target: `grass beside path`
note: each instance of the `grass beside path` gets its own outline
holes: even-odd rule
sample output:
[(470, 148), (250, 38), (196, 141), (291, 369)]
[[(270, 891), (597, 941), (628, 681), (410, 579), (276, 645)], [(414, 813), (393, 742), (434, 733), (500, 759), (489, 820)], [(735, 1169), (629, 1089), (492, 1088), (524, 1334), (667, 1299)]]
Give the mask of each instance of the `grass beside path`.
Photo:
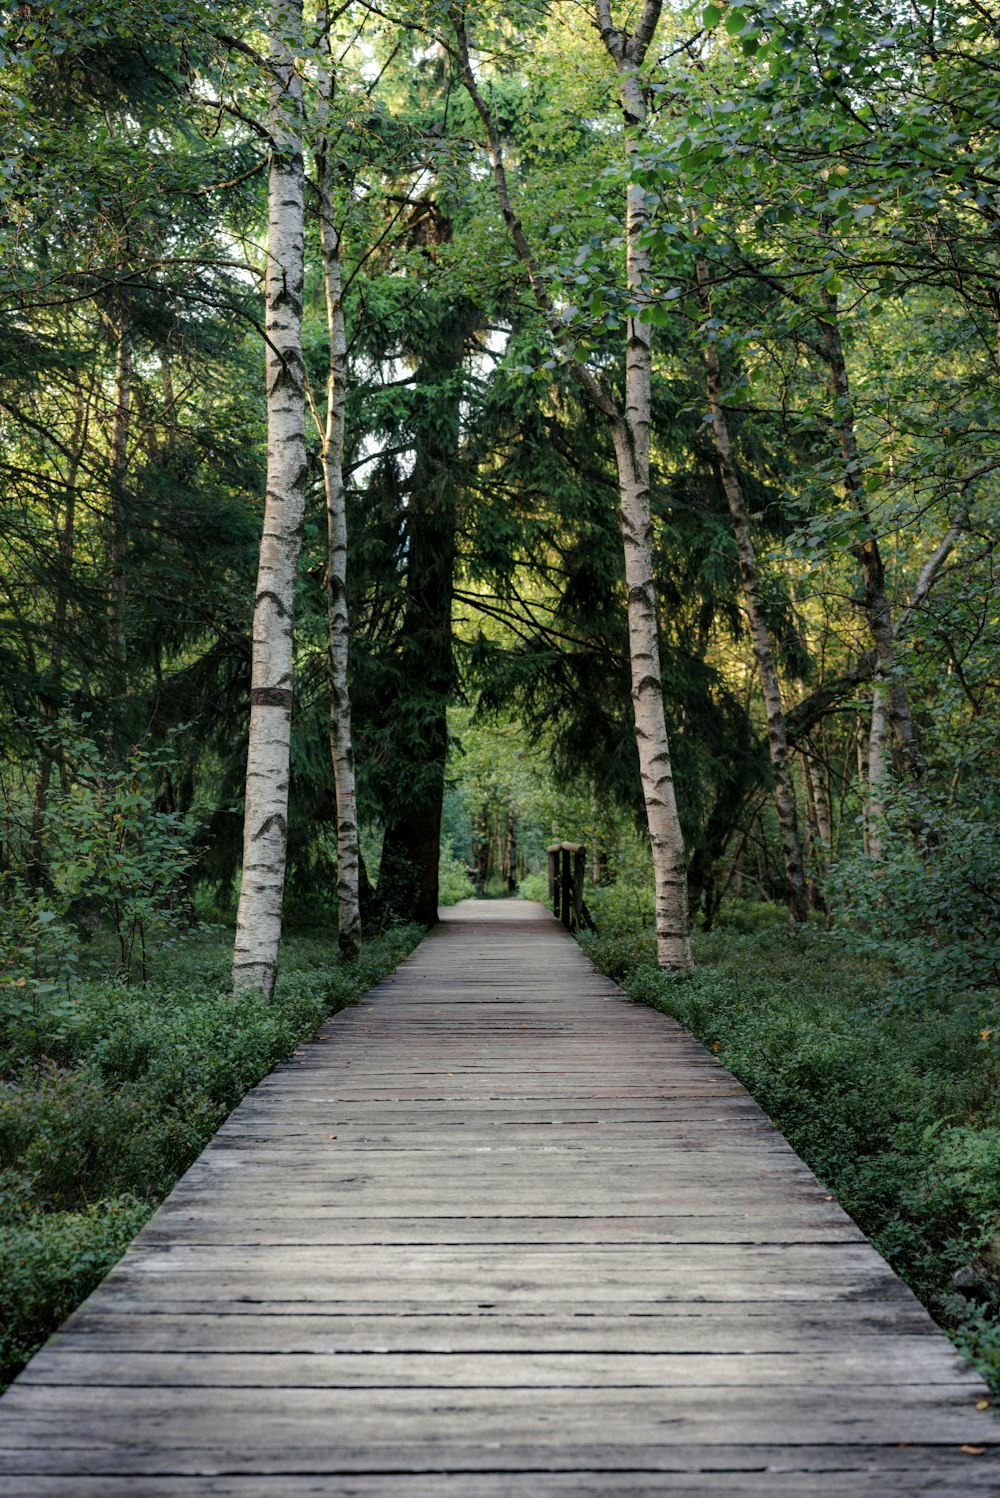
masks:
[(597, 891), (599, 935), (582, 934), (581, 941), (594, 963), (635, 998), (675, 1016), (742, 1081), (799, 1153), (1000, 1395), (1000, 1048), (997, 1035), (971, 1010), (948, 1004), (900, 1007), (887, 1001), (895, 974), (885, 963), (846, 951), (824, 933), (789, 934), (783, 912), (772, 906), (733, 905), (716, 931), (696, 937), (696, 972), (686, 977), (658, 971), (652, 933), (642, 922), (639, 902)]
[(159, 958), (159, 971), (144, 989), (96, 977), (76, 981), (70, 995), (0, 1015), (0, 1387), (8, 1383), (45, 1339), (105, 1275), (146, 1220), (248, 1090), (320, 1027), (326, 1017), (352, 1003), (399, 963), (425, 933), (411, 925), (370, 941), (358, 966), (338, 966), (335, 936), (291, 935), (282, 946), (282, 971), (273, 1005), (253, 993), (234, 1000), (227, 995), (232, 936), (224, 930), (190, 939)]

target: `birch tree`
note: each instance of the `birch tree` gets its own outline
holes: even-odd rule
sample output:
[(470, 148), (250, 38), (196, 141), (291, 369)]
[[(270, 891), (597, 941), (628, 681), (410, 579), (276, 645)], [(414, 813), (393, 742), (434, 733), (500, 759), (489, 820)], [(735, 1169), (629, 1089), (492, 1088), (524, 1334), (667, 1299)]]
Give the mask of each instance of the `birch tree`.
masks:
[(265, 281), (266, 384), (268, 441), (265, 512), (254, 606), (251, 705), (246, 782), (242, 877), (233, 968), (234, 990), (257, 988), (272, 997), (277, 974), (286, 857), (293, 648), (294, 594), (304, 508), (306, 479), (304, 366), (301, 333), (304, 253), (304, 180), (301, 133), (302, 87), (296, 64), (302, 21), (301, 0), (272, 0), (270, 22), (268, 245)]
[[(614, 444), (618, 477), (620, 526), (624, 553), (634, 726), (653, 865), (656, 905), (657, 956), (660, 967), (689, 970), (691, 963), (685, 847), (678, 814), (663, 703), (649, 495), (652, 361), (650, 330), (642, 314), (649, 301), (650, 262), (644, 236), (650, 218), (646, 191), (634, 180), (627, 187), (625, 225), (627, 286), (632, 310), (626, 322), (625, 404), (621, 406), (606, 383), (583, 362), (571, 366), (583, 393), (606, 419)], [(608, 0), (595, 0), (594, 22), (617, 74), (627, 160), (637, 164), (648, 110), (641, 70), (659, 21), (663, 0), (646, 0), (634, 33), (615, 26)], [(499, 207), (538, 304), (554, 335), (563, 331), (522, 224), (510, 196), (499, 132), (475, 74), (463, 10), (449, 8), (465, 84), (486, 131)]]
[(360, 849), (348, 679), (349, 625), (347, 598), (348, 541), (344, 462), (347, 356), (340, 235), (335, 218), (330, 156), (330, 101), (334, 81), (332, 56), (329, 73), (321, 70), (317, 122), (319, 129), (316, 169), (329, 352), (325, 415), (319, 425), (327, 520), (328, 558), (324, 581), (327, 607), (330, 706), (329, 733), (336, 794), (338, 931), (340, 953), (350, 961), (360, 957), (362, 936), (359, 897)]

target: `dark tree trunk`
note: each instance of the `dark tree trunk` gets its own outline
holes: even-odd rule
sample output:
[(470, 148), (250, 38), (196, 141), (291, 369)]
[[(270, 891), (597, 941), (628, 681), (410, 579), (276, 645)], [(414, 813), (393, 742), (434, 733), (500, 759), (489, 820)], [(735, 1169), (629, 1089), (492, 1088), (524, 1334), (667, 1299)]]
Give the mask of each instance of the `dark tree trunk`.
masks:
[(439, 852), (445, 765), (448, 747), (447, 708), (454, 692), (455, 674), (452, 640), (452, 612), (456, 547), (457, 463), (460, 439), (461, 367), (473, 318), (472, 308), (464, 304), (443, 313), (435, 328), (429, 329), (415, 383), (425, 392), (415, 411), (415, 460), (406, 506), (406, 601), (398, 659), (401, 690), (393, 744), (400, 768), (399, 793), (384, 835), (378, 894), (391, 917), (433, 925), (437, 920)]
[(416, 921), (429, 927), (437, 921), (438, 893), (438, 867), (440, 839), (441, 797), (429, 793), (423, 806), (414, 809), (413, 814), (400, 818), (386, 829), (383, 844), (379, 896), (391, 918)]

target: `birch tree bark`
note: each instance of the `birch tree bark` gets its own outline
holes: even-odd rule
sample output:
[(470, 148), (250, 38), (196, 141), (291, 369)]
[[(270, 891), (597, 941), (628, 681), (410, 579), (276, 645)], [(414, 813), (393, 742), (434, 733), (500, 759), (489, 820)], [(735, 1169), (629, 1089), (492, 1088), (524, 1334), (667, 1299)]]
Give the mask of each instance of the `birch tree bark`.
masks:
[(348, 673), (349, 627), (347, 600), (347, 517), (343, 467), (345, 430), (347, 356), (340, 237), (335, 220), (328, 137), (330, 98), (333, 83), (332, 72), (321, 76), (319, 92), (319, 144), (317, 154), (317, 181), (320, 215), (320, 235), (328, 329), (329, 357), (325, 419), (321, 429), (321, 456), (327, 516), (328, 558), (325, 581), (327, 612), (330, 707), (329, 735), (336, 794), (338, 927), (339, 950), (346, 960), (355, 960), (361, 955), (362, 937), (359, 894), (360, 851)]
[(885, 850), (882, 834), (883, 797), (888, 771), (887, 745), (888, 727), (887, 699), (883, 683), (877, 679), (873, 686), (867, 760), (867, 781), (864, 809), (865, 828), (868, 855), (875, 860), (882, 859)]
[[(794, 924), (808, 921), (808, 903), (792, 773), (780, 682), (770, 638), (760, 609), (758, 568), (741, 484), (733, 458), (728, 423), (721, 401), (721, 372), (717, 342), (709, 335), (704, 344), (707, 395), (713, 438), (722, 481), (733, 522), (743, 594), (750, 625), (754, 653), (764, 698), (769, 753), (774, 783), (774, 798), (782, 844), (789, 915)], [(699, 301), (706, 323), (711, 315), (710, 275), (705, 256), (698, 254), (695, 263)]]
[(251, 707), (246, 784), (243, 869), (233, 967), (233, 990), (258, 989), (272, 997), (277, 974), (286, 857), (290, 727), (291, 720), (294, 593), (304, 507), (306, 475), (304, 372), (301, 335), (304, 240), (304, 189), (301, 135), (302, 91), (294, 54), (301, 37), (302, 0), (272, 0), (270, 11), (270, 154), (268, 202), (268, 252), (265, 282), (266, 380), (268, 435), (267, 486), (254, 611)]
[[(630, 181), (626, 207), (627, 287), (638, 313), (627, 320), (624, 409), (588, 366), (576, 362), (571, 366), (585, 397), (604, 414), (613, 438), (618, 473), (620, 522), (625, 565), (634, 724), (654, 873), (658, 962), (661, 967), (688, 970), (692, 967), (685, 849), (678, 815), (662, 696), (649, 498), (651, 357), (650, 333), (640, 314), (649, 297), (649, 253), (642, 239), (650, 216), (644, 190)], [(646, 0), (634, 33), (615, 27), (608, 0), (595, 0), (595, 23), (617, 72), (625, 132), (625, 148), (629, 161), (637, 160), (648, 109), (640, 70), (659, 21), (663, 0)], [(522, 225), (510, 199), (499, 134), (476, 79), (462, 12), (454, 5), (449, 8), (465, 83), (486, 131), (499, 206), (540, 308), (554, 334), (562, 331)]]

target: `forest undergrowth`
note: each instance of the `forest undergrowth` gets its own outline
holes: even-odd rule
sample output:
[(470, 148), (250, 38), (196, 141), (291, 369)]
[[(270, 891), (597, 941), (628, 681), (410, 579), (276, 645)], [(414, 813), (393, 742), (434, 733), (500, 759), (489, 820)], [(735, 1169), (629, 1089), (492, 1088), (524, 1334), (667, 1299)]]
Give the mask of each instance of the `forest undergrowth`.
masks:
[(189, 938), (158, 954), (147, 985), (130, 987), (101, 975), (99, 957), (89, 959), (67, 996), (44, 991), (35, 1003), (8, 1008), (0, 1017), (0, 1386), (7, 1385), (36, 1349), (106, 1274), (156, 1207), (248, 1090), (319, 1028), (326, 1017), (351, 1004), (395, 967), (425, 934), (411, 924), (369, 941), (360, 963), (341, 967), (336, 960), (336, 934), (301, 931), (286, 938), (275, 1002), (253, 992), (229, 997), (232, 934), (220, 927)]
[(579, 937), (591, 960), (635, 999), (672, 1015), (710, 1049), (747, 1088), (800, 1154), (1000, 1396), (1000, 1034), (984, 1017), (982, 1002), (956, 1002), (953, 992), (906, 1002), (914, 978), (898, 949), (860, 952), (843, 932), (789, 931), (784, 910), (761, 902), (733, 901), (724, 907), (715, 931), (696, 935), (696, 971), (686, 976), (657, 969), (650, 896), (622, 886), (587, 894), (600, 930)]

